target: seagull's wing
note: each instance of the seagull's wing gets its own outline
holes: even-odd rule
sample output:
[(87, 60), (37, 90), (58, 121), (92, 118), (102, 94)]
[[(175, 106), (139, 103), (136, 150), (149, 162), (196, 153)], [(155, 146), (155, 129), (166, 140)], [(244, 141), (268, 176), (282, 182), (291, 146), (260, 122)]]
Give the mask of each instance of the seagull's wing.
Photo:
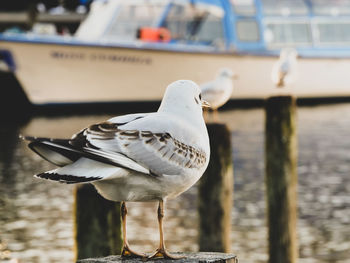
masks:
[(221, 106), (221, 102), (226, 93), (225, 88), (225, 86), (218, 84), (220, 83), (216, 80), (201, 85), (201, 90), (202, 90), (201, 94), (203, 99), (208, 102), (211, 106), (211, 108), (215, 109), (220, 106)]
[[(143, 173), (149, 173), (149, 170), (141, 166), (123, 154), (117, 152), (111, 153), (102, 151), (98, 151), (87, 142), (82, 140), (84, 136), (80, 136), (87, 129), (85, 129), (78, 133), (71, 139), (61, 139), (43, 138), (27, 136), (23, 137), (23, 139), (30, 141), (29, 146), (36, 153), (46, 160), (60, 167), (72, 164), (82, 157), (123, 168), (131, 169)], [(134, 114), (122, 116), (119, 120), (121, 125), (137, 120), (146, 116), (146, 114)]]
[[(135, 171), (146, 174), (158, 175), (167, 174), (179, 174), (185, 169), (200, 168), (204, 166), (206, 162), (206, 157), (203, 151), (176, 139), (165, 129), (161, 131), (162, 122), (173, 122), (173, 120), (159, 118), (152, 114), (134, 114), (114, 118), (102, 123), (92, 125), (75, 135), (70, 140), (24, 137), (32, 142), (28, 145), (45, 159), (59, 166), (63, 166), (72, 164), (76, 162), (82, 157), (102, 163)], [(180, 126), (179, 129), (187, 129)]]
[(219, 97), (223, 95), (224, 93), (225, 95), (225, 90), (221, 88), (216, 88), (218, 89), (207, 89), (203, 90), (201, 94), (204, 100), (211, 101), (213, 97)]
[(281, 84), (283, 81), (283, 79), (287, 72), (283, 70), (284, 66), (283, 65), (283, 61), (279, 60), (274, 63), (271, 73), (271, 78), (274, 84), (278, 86), (284, 86)]
[(215, 86), (215, 82), (213, 81), (209, 81), (211, 82), (207, 82), (200, 85), (201, 93), (202, 94), (209, 91), (213, 90), (214, 86)]
[[(168, 127), (177, 127), (177, 130), (186, 130), (186, 134), (193, 135), (194, 139), (198, 135), (183, 124), (170, 116), (161, 116), (156, 113), (137, 119), (132, 122), (121, 124), (119, 119), (112, 119), (106, 122), (91, 126), (80, 133), (72, 140), (72, 145), (80, 144), (79, 147), (83, 148), (86, 152), (100, 156), (112, 156), (121, 154), (134, 161), (141, 166), (146, 168), (150, 174), (157, 175), (168, 174), (166, 175), (180, 174), (183, 170), (195, 168), (200, 170), (206, 163), (205, 151), (178, 139), (173, 129)], [(192, 143), (195, 139), (190, 140)]]

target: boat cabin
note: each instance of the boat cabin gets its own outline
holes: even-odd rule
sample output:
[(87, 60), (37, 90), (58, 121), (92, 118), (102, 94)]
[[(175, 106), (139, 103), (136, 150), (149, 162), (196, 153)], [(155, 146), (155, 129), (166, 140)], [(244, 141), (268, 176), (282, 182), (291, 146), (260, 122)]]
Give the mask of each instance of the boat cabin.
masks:
[[(216, 49), (225, 51), (234, 50), (240, 52), (276, 51), (283, 47), (293, 47), (299, 50), (311, 50), (346, 49), (350, 43), (350, 0), (333, 1), (315, 0), (194, 0), (187, 1), (183, 0), (138, 0), (118, 1), (95, 0), (92, 5), (91, 12), (88, 17), (82, 24), (76, 34), (76, 38), (88, 40), (99, 40), (108, 42), (115, 41), (133, 41), (140, 40), (212, 46)], [(170, 38), (162, 38), (162, 32), (151, 39), (140, 39), (140, 32), (141, 28), (162, 28), (164, 34), (166, 29)]]

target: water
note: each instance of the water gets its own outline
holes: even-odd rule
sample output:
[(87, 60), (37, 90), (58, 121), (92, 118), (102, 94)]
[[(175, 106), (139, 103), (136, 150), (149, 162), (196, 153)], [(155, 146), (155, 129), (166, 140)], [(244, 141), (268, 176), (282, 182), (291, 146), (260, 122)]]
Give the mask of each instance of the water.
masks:
[[(91, 116), (37, 117), (25, 123), (1, 123), (0, 130), (0, 262), (74, 262), (73, 220), (72, 216), (73, 192), (74, 186), (34, 179), (33, 174), (54, 168), (54, 167), (29, 150), (24, 142), (18, 139), (18, 134), (34, 134), (38, 136), (68, 137), (91, 123), (105, 120), (112, 116), (102, 115)], [(319, 262), (334, 262), (341, 263), (350, 262), (350, 138), (350, 104), (336, 104), (313, 107), (303, 107), (298, 109), (299, 161), (298, 167), (299, 177), (298, 195), (299, 201), (299, 215), (298, 226), (300, 263)], [(227, 123), (232, 132), (235, 183), (234, 188), (234, 207), (232, 213), (232, 252), (238, 255), (241, 262), (267, 262), (267, 231), (265, 218), (263, 129), (264, 121), (264, 114), (262, 109), (224, 111), (220, 113), (221, 120)], [(196, 211), (197, 189), (195, 185), (187, 192), (167, 203), (165, 226), (165, 234), (167, 245), (170, 251), (197, 251), (198, 217)], [(138, 251), (151, 252), (158, 246), (158, 234), (155, 203), (130, 203), (128, 220), (129, 240), (133, 248)]]

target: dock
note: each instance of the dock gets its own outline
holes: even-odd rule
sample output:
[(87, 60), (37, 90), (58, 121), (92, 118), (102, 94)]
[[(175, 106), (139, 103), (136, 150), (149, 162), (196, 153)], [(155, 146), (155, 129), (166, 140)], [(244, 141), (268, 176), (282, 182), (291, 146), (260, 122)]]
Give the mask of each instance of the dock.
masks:
[(29, 12), (23, 11), (18, 12), (0, 12), (0, 32), (12, 27), (29, 28), (32, 23), (49, 23), (53, 24), (58, 28), (64, 27), (69, 28), (70, 32), (74, 33), (82, 21), (83, 21), (87, 14), (81, 14), (73, 12), (69, 12), (61, 14), (39, 13), (34, 15)]

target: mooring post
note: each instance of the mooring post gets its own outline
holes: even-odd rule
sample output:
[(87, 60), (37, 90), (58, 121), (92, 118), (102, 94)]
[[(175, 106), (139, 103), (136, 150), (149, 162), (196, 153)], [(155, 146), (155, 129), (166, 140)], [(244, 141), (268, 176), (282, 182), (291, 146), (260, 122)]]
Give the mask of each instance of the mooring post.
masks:
[(131, 263), (141, 263), (145, 262), (150, 263), (175, 263), (173, 262), (182, 263), (238, 263), (238, 260), (236, 256), (232, 254), (209, 252), (185, 253), (181, 253), (171, 253), (182, 258), (175, 260), (171, 259), (162, 259), (164, 258), (146, 260), (139, 258), (129, 258), (125, 259), (120, 256), (110, 256), (102, 258), (93, 258), (78, 260), (77, 263), (126, 263), (124, 262)]
[(267, 99), (265, 103), (265, 174), (267, 205), (267, 213), (269, 240), (269, 263), (293, 263), (297, 262), (298, 255), (297, 234), (296, 224), (297, 218), (297, 165), (296, 100), (294, 96), (275, 96)]
[(105, 199), (97, 193), (96, 189), (90, 184), (83, 184), (77, 186), (75, 190), (75, 207), (74, 211), (75, 215), (75, 235), (76, 259), (105, 256), (110, 255), (120, 254), (122, 243), (121, 227), (120, 208), (120, 203), (109, 201)]
[(230, 239), (231, 229), (231, 213), (233, 205), (233, 171), (231, 139), (231, 134), (227, 126), (223, 124), (215, 124), (207, 124), (210, 141), (211, 154), (209, 164), (207, 169), (199, 182), (199, 203), (198, 207), (199, 213), (199, 251), (230, 252), (231, 243)]

